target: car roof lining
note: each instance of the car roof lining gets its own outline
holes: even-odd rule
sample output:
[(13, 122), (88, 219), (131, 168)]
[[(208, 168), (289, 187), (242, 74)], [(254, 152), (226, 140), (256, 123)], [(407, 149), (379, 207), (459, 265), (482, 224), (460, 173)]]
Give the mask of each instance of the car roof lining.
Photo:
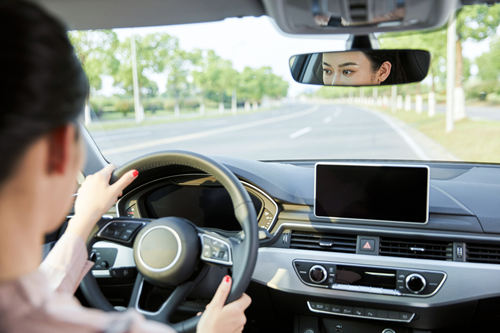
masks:
[(257, 0), (203, 0), (199, 1), (153, 0), (59, 0), (35, 0), (52, 13), (64, 21), (70, 30), (104, 29), (169, 25), (218, 21), (229, 17), (260, 16), (266, 14), (261, 1)]

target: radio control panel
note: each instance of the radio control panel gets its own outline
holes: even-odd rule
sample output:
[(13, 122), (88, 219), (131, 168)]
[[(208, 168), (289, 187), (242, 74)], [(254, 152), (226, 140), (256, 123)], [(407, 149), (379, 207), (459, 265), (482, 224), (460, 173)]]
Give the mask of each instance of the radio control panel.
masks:
[(299, 277), (304, 284), (315, 287), (356, 292), (360, 292), (396, 296), (409, 296), (428, 297), (434, 295), (439, 289), (445, 281), (446, 274), (442, 272), (421, 270), (415, 270), (370, 266), (362, 266), (329, 262), (320, 262), (298, 259), (293, 261), (294, 268)]

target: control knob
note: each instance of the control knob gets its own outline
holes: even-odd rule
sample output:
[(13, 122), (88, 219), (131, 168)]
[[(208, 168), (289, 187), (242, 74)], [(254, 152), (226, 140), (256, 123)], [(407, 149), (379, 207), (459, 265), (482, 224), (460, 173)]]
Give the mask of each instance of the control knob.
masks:
[(405, 282), (406, 288), (413, 293), (417, 294), (421, 292), (425, 289), (426, 285), (426, 279), (421, 275), (416, 273), (412, 273), (406, 277)]
[(326, 270), (323, 266), (319, 265), (315, 265), (310, 268), (309, 273), (309, 277), (312, 282), (319, 284), (325, 281), (326, 280), (328, 275)]

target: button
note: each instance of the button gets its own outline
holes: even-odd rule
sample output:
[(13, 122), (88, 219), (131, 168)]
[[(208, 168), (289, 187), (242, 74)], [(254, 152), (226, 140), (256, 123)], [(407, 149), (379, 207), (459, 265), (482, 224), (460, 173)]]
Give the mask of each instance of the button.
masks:
[(393, 311), (388, 311), (388, 318), (390, 319), (394, 319), (398, 320), (399, 318), (399, 312)]
[(354, 314), (357, 316), (365, 316), (365, 309), (361, 308), (354, 308)]
[(399, 314), (399, 318), (400, 320), (409, 321), (411, 317), (412, 314), (405, 312), (400, 312)]
[(324, 311), (325, 309), (325, 307), (323, 303), (317, 303), (316, 305), (316, 309), (319, 310), (320, 310)]
[(328, 272), (328, 274), (335, 274), (335, 266), (327, 266)]
[(371, 252), (375, 251), (375, 240), (371, 239), (361, 238), (360, 244), (361, 248), (362, 251)]
[(377, 310), (376, 315), (377, 318), (381, 318), (384, 319), (388, 318), (388, 311), (386, 310)]
[(331, 277), (331, 275), (328, 279), (327, 283), (331, 285), (332, 284), (334, 283), (334, 277)]
[(349, 315), (353, 314), (353, 310), (352, 307), (351, 307), (346, 306), (342, 307), (342, 313), (345, 314)]
[(330, 312), (335, 313), (340, 313), (342, 312), (342, 308), (340, 306), (336, 305), (330, 305)]
[(376, 317), (376, 310), (374, 309), (366, 309), (365, 313), (367, 317)]
[(383, 333), (396, 333), (393, 329), (389, 328), (385, 328), (382, 332)]
[(324, 311), (329, 312), (331, 311), (331, 305), (329, 304), (324, 304)]
[(121, 234), (119, 237), (120, 240), (128, 241), (130, 239), (130, 235), (125, 234)]

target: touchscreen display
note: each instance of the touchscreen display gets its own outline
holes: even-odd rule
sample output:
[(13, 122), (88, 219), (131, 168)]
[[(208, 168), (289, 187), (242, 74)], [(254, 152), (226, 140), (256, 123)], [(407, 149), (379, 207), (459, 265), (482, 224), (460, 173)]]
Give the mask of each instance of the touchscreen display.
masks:
[(383, 166), (335, 164), (317, 164), (315, 178), (315, 215), (319, 217), (326, 217), (404, 222), (426, 223), (428, 219), (428, 195), (429, 169), (425, 166)]

